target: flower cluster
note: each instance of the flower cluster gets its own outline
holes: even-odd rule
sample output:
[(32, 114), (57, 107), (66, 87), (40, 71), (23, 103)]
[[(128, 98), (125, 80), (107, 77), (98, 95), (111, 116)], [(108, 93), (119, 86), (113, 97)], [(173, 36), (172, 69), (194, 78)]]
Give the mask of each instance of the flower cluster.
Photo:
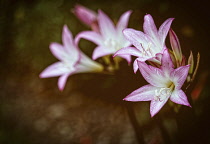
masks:
[[(106, 71), (111, 72), (118, 69), (118, 64), (120, 60), (124, 59), (131, 63), (131, 55), (136, 57), (133, 64), (133, 68), (135, 73), (139, 70), (144, 78), (149, 84), (141, 87), (124, 98), (127, 101), (151, 101), (150, 108), (151, 117), (157, 114), (164, 105), (169, 99), (175, 103), (183, 105), (190, 106), (185, 92), (181, 89), (184, 83), (191, 83), (197, 70), (198, 63), (194, 69), (194, 59), (191, 51), (188, 61), (182, 53), (178, 38), (175, 33), (171, 28), (173, 18), (168, 19), (157, 29), (153, 19), (149, 13), (144, 16), (143, 32), (131, 28), (127, 28), (130, 15), (131, 15), (132, 11), (128, 11), (123, 14), (116, 25), (113, 22), (102, 10), (98, 10), (98, 13), (91, 10), (80, 5), (76, 5), (73, 11), (77, 18), (92, 29), (89, 31), (84, 31), (77, 34), (74, 40), (71, 33), (65, 24), (63, 28), (62, 39), (63, 45), (57, 43), (53, 43), (50, 45), (50, 49), (53, 55), (60, 61), (53, 64), (46, 68), (40, 75), (41, 78), (60, 76), (58, 83), (59, 90), (63, 90), (68, 76), (76, 73), (97, 72), (102, 72)], [(87, 56), (79, 49), (78, 45), (81, 39), (82, 38), (88, 40), (96, 44), (98, 46), (93, 50), (92, 59)], [(165, 40), (169, 32), (171, 49), (166, 47)], [(100, 58), (103, 60), (103, 65), (95, 61)]]

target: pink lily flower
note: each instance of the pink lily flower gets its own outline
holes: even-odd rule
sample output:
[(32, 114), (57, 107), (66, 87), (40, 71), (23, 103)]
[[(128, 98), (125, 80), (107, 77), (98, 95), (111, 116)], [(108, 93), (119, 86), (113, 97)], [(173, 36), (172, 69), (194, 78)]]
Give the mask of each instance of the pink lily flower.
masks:
[[(124, 47), (127, 47), (131, 45), (131, 44), (128, 40), (127, 41), (123, 35), (122, 30), (126, 28), (128, 24), (129, 16), (130, 18), (131, 11), (128, 11), (123, 14), (120, 18), (116, 26), (115, 27), (113, 23), (111, 20), (105, 13), (100, 10), (98, 12), (98, 18), (99, 32), (93, 31), (86, 31), (79, 33), (75, 39), (76, 43), (78, 43), (81, 38), (83, 38), (93, 42), (94, 43), (98, 45), (95, 49), (93, 53), (92, 57), (94, 60), (100, 57), (104, 57), (102, 56), (113, 54), (118, 50)], [(129, 63), (131, 61), (131, 57), (127, 55), (123, 55), (125, 56), (120, 56), (126, 59)]]
[(151, 15), (147, 14), (144, 18), (144, 26), (143, 24), (144, 33), (130, 28), (123, 30), (123, 32), (127, 40), (131, 42), (135, 47), (126, 47), (121, 49), (116, 52), (114, 56), (131, 55), (136, 56), (137, 58), (134, 62), (134, 70), (135, 74), (138, 69), (138, 67), (137, 60), (143, 62), (147, 60), (160, 64), (160, 61), (163, 50), (166, 48), (165, 44), (165, 40), (171, 25), (173, 18), (171, 18), (167, 19), (160, 27), (158, 31), (156, 27), (153, 19)]
[(124, 100), (129, 101), (151, 101), (150, 106), (150, 113), (152, 117), (160, 111), (160, 110), (168, 100), (169, 99), (173, 102), (179, 104), (189, 106), (191, 107), (184, 92), (180, 89), (185, 81), (188, 74), (189, 66), (189, 65), (179, 67), (179, 68), (175, 69), (173, 68), (174, 66), (167, 49), (165, 49), (161, 60), (161, 66), (162, 67), (158, 68), (148, 65), (144, 62), (138, 61), (138, 63), (140, 71), (145, 79), (149, 84), (142, 87), (134, 91), (125, 98), (124, 99)]
[(76, 73), (91, 72), (100, 72), (103, 70), (103, 66), (97, 62), (93, 61), (89, 58), (83, 53), (79, 50), (74, 41), (71, 33), (66, 25), (63, 28), (62, 37), (63, 45), (62, 45), (58, 43), (53, 43), (50, 45), (50, 49), (53, 55), (60, 61), (53, 64), (49, 66), (40, 74), (40, 78), (56, 77), (59, 76), (61, 77), (58, 80), (58, 86), (60, 90), (63, 90), (65, 86), (66, 81), (69, 76)]

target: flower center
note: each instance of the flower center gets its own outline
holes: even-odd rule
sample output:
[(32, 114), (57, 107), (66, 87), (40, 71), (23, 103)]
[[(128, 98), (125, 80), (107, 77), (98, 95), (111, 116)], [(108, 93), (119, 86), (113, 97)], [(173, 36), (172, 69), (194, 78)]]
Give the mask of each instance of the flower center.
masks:
[(156, 88), (155, 93), (155, 98), (154, 96), (155, 101), (160, 101), (161, 102), (167, 98), (171, 95), (174, 89), (175, 86), (172, 82), (169, 86), (169, 87), (164, 88), (160, 88), (158, 91)]
[(153, 56), (153, 52), (151, 48), (152, 43), (150, 41), (147, 46), (147, 47), (142, 43), (141, 42), (142, 50), (142, 55), (145, 56), (149, 56), (149, 57)]
[(117, 41), (110, 38), (106, 40), (105, 39), (104, 43), (106, 47), (110, 47), (116, 49), (114, 50), (119, 50), (121, 48), (118, 42)]

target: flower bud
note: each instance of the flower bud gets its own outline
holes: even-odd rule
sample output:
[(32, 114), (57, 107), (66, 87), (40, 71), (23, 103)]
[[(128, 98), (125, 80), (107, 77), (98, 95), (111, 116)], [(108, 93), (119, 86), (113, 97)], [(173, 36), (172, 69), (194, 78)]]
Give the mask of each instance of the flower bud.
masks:
[(181, 66), (182, 60), (182, 53), (181, 48), (178, 37), (177, 36), (173, 30), (171, 29), (170, 28), (169, 33), (170, 41), (173, 52), (176, 60), (177, 67)]
[(77, 18), (85, 24), (89, 26), (91, 26), (97, 19), (97, 14), (93, 11), (81, 5), (76, 5), (74, 9), (73, 8), (73, 13), (75, 14)]
[(194, 65), (194, 60), (192, 51), (191, 50), (190, 55), (188, 59), (188, 64), (190, 65), (189, 72), (187, 73), (192, 74), (193, 73)]

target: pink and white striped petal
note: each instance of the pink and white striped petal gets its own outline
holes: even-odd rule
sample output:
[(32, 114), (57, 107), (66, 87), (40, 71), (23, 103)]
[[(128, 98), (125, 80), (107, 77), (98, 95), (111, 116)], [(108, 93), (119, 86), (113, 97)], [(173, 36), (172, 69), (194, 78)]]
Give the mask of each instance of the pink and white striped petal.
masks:
[(185, 65), (187, 66), (182, 66), (174, 70), (170, 75), (171, 78), (175, 85), (175, 89), (181, 89), (181, 88), (185, 81), (187, 77), (190, 65)]
[(136, 60), (138, 59), (134, 60), (133, 67), (134, 73), (136, 73), (137, 72), (139, 68), (138, 64), (138, 60)]
[(147, 45), (150, 40), (149, 39), (143, 32), (135, 30), (130, 28), (127, 28), (123, 30), (123, 33), (126, 39), (132, 43), (135, 47), (141, 51), (142, 51), (143, 47), (142, 49), (142, 44), (145, 44), (146, 43)]
[(139, 69), (142, 75), (147, 82), (154, 86), (159, 87), (167, 87), (167, 86), (170, 81), (167, 77), (165, 77), (164, 73), (161, 69), (148, 65), (144, 62), (142, 62), (138, 61), (138, 63)]
[(121, 55), (120, 57), (124, 59), (129, 63), (127, 64), (130, 64), (132, 60), (130, 55)]
[(67, 26), (68, 25), (64, 25), (62, 35), (63, 46), (66, 52), (70, 53), (68, 54), (74, 53), (72, 56), (76, 53), (74, 52), (78, 53), (78, 50), (74, 45), (72, 34), (69, 30)]
[(99, 10), (98, 13), (98, 21), (100, 29), (100, 31), (104, 38), (111, 37), (111, 38), (115, 38), (117, 33), (116, 32), (115, 27), (112, 21), (111, 20), (103, 11)]
[(115, 53), (106, 47), (102, 46), (99, 46), (95, 48), (93, 52), (92, 59), (94, 60), (98, 58), (106, 55), (112, 54)]
[(59, 76), (58, 83), (58, 87), (61, 92), (64, 88), (69, 75), (70, 75), (70, 73), (66, 73), (68, 74), (65, 74), (60, 77)]
[(61, 62), (57, 62), (47, 67), (40, 75), (41, 79), (42, 78), (54, 77), (62, 75), (69, 72), (73, 72), (75, 70), (74, 67), (66, 67), (68, 66)]
[(67, 53), (62, 45), (58, 43), (51, 43), (49, 47), (52, 53), (57, 59), (61, 61), (65, 59), (64, 57), (66, 57), (66, 53)]
[(122, 14), (118, 22), (116, 27), (117, 31), (119, 34), (120, 36), (121, 34), (123, 29), (124, 30), (126, 27), (127, 29), (129, 19), (132, 12), (131, 10), (129, 11), (128, 11)]
[(187, 97), (185, 93), (181, 90), (174, 90), (174, 91), (171, 96), (170, 99), (171, 101), (178, 104), (185, 105), (191, 107), (187, 99)]
[(103, 40), (102, 36), (98, 33), (93, 31), (82, 31), (84, 32), (80, 32), (75, 38), (75, 42), (77, 46), (79, 42), (79, 41), (81, 38), (91, 41), (96, 44), (98, 45), (102, 45), (103, 44)]
[(114, 56), (115, 58), (115, 56), (128, 55), (132, 55), (137, 57), (141, 57), (142, 54), (137, 48), (133, 47), (124, 47), (126, 48), (122, 48), (115, 53)]
[(164, 72), (165, 70), (165, 74), (167, 71), (168, 75), (169, 75), (172, 70), (173, 72), (174, 65), (171, 58), (169, 53), (168, 50), (169, 49), (164, 49), (163, 54), (161, 60), (161, 68)]
[(172, 22), (174, 19), (175, 18), (170, 18), (166, 20), (160, 27), (158, 31), (158, 34), (160, 39), (161, 45), (165, 45), (165, 40), (171, 26)]
[(168, 100), (169, 96), (167, 97), (161, 101), (153, 99), (150, 104), (150, 111), (151, 117), (152, 117), (157, 114), (160, 110), (165, 104)]
[(123, 99), (123, 100), (130, 101), (150, 101), (154, 99), (155, 91), (157, 88), (158, 87), (155, 87), (149, 84), (149, 85), (142, 86), (141, 88), (137, 89)]
[(153, 39), (158, 39), (159, 41), (158, 37), (159, 38), (157, 29), (153, 19), (151, 15), (149, 14), (148, 14), (144, 16), (144, 22), (143, 26), (144, 32), (148, 35)]

